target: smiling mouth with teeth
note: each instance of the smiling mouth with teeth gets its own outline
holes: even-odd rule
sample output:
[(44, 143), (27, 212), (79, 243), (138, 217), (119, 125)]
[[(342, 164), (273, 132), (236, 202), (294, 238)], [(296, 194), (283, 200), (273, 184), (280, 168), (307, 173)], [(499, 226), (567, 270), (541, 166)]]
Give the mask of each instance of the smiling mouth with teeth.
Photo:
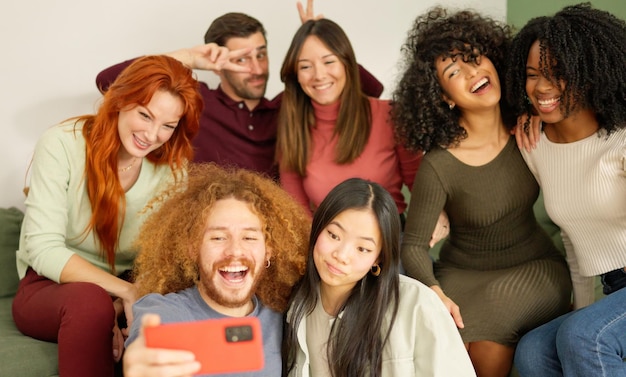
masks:
[(543, 107), (549, 107), (560, 101), (560, 97), (558, 97), (554, 98), (537, 100), (538, 104)]
[(328, 88), (333, 84), (331, 83), (328, 83), (324, 84), (315, 86), (315, 89), (319, 90), (323, 90)]
[(483, 78), (478, 82), (471, 88), (471, 92), (474, 93), (483, 88), (489, 83), (489, 80), (487, 78)]
[(135, 141), (141, 146), (145, 148), (146, 147), (150, 144), (146, 143), (145, 143), (135, 136)]
[(249, 268), (245, 266), (226, 266), (218, 269), (219, 273), (225, 278), (229, 280), (238, 280), (242, 279), (248, 274)]

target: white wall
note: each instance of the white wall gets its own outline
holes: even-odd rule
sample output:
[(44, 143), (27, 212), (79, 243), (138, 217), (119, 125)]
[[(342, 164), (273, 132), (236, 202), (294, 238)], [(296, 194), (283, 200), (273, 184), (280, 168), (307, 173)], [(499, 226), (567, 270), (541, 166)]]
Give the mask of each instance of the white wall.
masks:
[[(242, 11), (259, 19), (267, 28), (270, 57), (270, 80), (267, 93), (270, 98), (282, 89), (278, 74), (281, 63), (290, 41), (299, 24), (295, 0), (114, 0), (100, 1), (78, 0), (24, 0), (4, 2), (0, 9), (0, 118), (3, 123), (0, 151), (0, 207), (13, 206), (23, 209), (22, 188), (26, 171), (36, 140), (45, 129), (66, 118), (95, 111), (99, 95), (95, 85), (95, 77), (99, 71), (113, 64), (138, 55), (160, 53), (202, 43), (206, 28), (215, 17), (230, 11)], [(506, 18), (506, 0), (316, 0), (315, 10), (342, 25), (352, 41), (358, 60), (387, 87), (382, 97), (389, 98), (396, 76), (400, 47), (415, 16), (437, 3), (452, 7), (470, 7), (501, 20)], [(213, 84), (217, 82), (212, 74), (203, 72), (198, 77)]]

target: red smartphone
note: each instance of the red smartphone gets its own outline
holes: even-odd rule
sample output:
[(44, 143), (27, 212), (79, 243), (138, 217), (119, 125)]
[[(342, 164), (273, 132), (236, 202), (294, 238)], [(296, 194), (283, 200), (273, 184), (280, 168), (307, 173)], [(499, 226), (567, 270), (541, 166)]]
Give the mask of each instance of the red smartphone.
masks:
[(262, 369), (264, 365), (263, 345), (260, 322), (257, 317), (243, 317), (241, 318), (228, 318), (164, 324), (156, 327), (146, 327), (144, 332), (147, 346), (157, 348), (188, 350), (194, 353), (197, 361), (201, 362), (201, 368), (198, 374), (212, 374), (257, 371)]

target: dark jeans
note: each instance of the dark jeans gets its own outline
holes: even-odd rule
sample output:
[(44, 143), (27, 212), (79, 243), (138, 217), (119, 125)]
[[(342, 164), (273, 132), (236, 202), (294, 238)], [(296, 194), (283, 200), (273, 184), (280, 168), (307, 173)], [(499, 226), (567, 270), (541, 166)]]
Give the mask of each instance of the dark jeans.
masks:
[(594, 376), (603, 377), (626, 376), (626, 362), (623, 361), (626, 356), (626, 287), (626, 272), (621, 268), (601, 275), (603, 291), (607, 296), (591, 305), (563, 315), (525, 334), (518, 344), (515, 355), (515, 365), (521, 377), (564, 377), (585, 377)]

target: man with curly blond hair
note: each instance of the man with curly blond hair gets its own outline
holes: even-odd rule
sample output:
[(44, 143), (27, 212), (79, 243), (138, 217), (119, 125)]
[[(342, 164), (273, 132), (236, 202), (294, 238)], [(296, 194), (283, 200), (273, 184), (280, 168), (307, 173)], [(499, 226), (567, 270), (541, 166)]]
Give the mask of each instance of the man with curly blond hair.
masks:
[(128, 348), (124, 357), (124, 374), (129, 377), (161, 375), (190, 375), (200, 369), (191, 352), (147, 348), (142, 331), (144, 327), (167, 323), (230, 317), (254, 316), (259, 318), (262, 327), (265, 363), (258, 376), (279, 376), (281, 372), (280, 346), (282, 338), (282, 319), (292, 287), (304, 273), (306, 249), (310, 227), (309, 217), (296, 202), (275, 183), (264, 176), (244, 170), (226, 170), (213, 164), (191, 165), (184, 189), (173, 186), (165, 193), (144, 225), (136, 243), (141, 251), (136, 260), (134, 273), (140, 294), (146, 295), (133, 306), (134, 319), (127, 342)]

